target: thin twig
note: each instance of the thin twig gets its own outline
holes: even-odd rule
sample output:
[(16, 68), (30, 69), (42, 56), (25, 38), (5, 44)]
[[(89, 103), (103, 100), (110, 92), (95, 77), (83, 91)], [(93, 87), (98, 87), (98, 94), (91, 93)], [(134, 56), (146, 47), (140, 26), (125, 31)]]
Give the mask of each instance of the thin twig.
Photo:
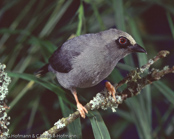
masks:
[(134, 76), (132, 76), (134, 72), (135, 73), (139, 73), (137, 75), (144, 72), (147, 68), (148, 70), (150, 66), (156, 62), (161, 58), (162, 58), (166, 57), (169, 53), (169, 51), (163, 50), (159, 52), (154, 58), (149, 60), (147, 64), (143, 65), (142, 67), (137, 69), (138, 70), (131, 71), (127, 77), (126, 77), (117, 84), (116, 83), (115, 89), (116, 87), (116, 90), (124, 84), (129, 82), (130, 81), (131, 81)]

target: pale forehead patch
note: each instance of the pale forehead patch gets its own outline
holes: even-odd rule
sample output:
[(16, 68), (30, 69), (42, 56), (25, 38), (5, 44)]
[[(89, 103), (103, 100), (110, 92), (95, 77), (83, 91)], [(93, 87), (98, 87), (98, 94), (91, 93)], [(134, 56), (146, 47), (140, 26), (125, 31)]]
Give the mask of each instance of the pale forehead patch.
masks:
[(129, 40), (132, 45), (136, 44), (136, 42), (133, 38), (132, 36), (125, 32), (119, 31), (119, 35), (121, 38), (121, 36), (125, 37)]
[(110, 43), (111, 40), (116, 40), (120, 37), (122, 36), (128, 39), (129, 40), (131, 45), (135, 45), (136, 43), (136, 42), (133, 38), (132, 36), (127, 33), (120, 30), (114, 29), (111, 28), (111, 29), (104, 31), (100, 32), (100, 34), (105, 41), (109, 43)]

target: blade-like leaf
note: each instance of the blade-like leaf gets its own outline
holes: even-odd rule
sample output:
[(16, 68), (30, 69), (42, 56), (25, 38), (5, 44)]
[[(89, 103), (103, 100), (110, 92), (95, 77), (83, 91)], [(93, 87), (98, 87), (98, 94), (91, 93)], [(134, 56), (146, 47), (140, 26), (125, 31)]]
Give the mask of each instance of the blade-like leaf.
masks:
[(150, 126), (148, 121), (147, 118), (147, 114), (143, 114), (145, 113), (145, 108), (142, 108), (139, 103), (140, 103), (139, 99), (135, 98), (137, 97), (133, 97), (125, 101), (128, 107), (130, 108), (131, 112), (131, 116), (136, 126), (138, 133), (141, 139), (142, 138), (146, 138), (151, 139), (151, 126)]
[(116, 124), (113, 125), (111, 129), (111, 133), (113, 133), (112, 138), (117, 139), (119, 139), (122, 134), (124, 134), (124, 132), (126, 129), (126, 127), (127, 129), (130, 123), (128, 121), (124, 120), (122, 121), (117, 121)]
[(9, 108), (8, 112), (12, 110), (12, 108), (16, 105), (17, 101), (18, 103), (20, 99), (26, 94), (28, 90), (32, 88), (34, 83), (33, 81), (30, 81), (20, 92), (13, 100), (10, 104), (10, 110)]
[(81, 3), (78, 10), (78, 20), (79, 18), (78, 26), (76, 34), (76, 36), (79, 36), (81, 33), (82, 28), (82, 24), (84, 16), (84, 11), (83, 4), (81, 1)]
[[(58, 3), (57, 3), (55, 8), (53, 12), (45, 26), (41, 32), (39, 36), (42, 37), (46, 36), (51, 33), (51, 32), (59, 21), (68, 8), (72, 2), (72, 0), (69, 0), (65, 2), (65, 0), (59, 0)], [(63, 6), (64, 1), (65, 3)]]
[(173, 37), (174, 39), (174, 25), (172, 19), (172, 18), (169, 12), (166, 12), (167, 17), (171, 31)]
[(40, 98), (41, 97), (37, 97), (32, 105), (33, 105), (32, 109), (28, 123), (27, 128), (27, 133), (28, 135), (31, 131), (32, 126), (36, 115), (36, 113), (38, 109)]
[[(124, 8), (123, 1), (121, 0), (113, 0), (113, 6), (114, 14), (115, 18), (116, 28), (122, 30), (122, 31), (126, 31), (125, 18), (124, 12)], [(132, 55), (129, 55), (124, 58), (125, 63), (129, 65), (134, 66), (134, 64), (133, 60)]]
[(117, 112), (118, 115), (123, 118), (127, 120), (126, 121), (132, 122), (133, 120), (129, 114), (130, 114), (130, 113), (123, 110), (118, 109)]
[(170, 88), (160, 81), (156, 81), (158, 82), (154, 82), (153, 85), (167, 98), (173, 105), (174, 103), (174, 90), (173, 92)]
[[(81, 125), (80, 118), (77, 118), (77, 119), (67, 126), (68, 130), (70, 135), (76, 135), (78, 139), (81, 139), (82, 137), (82, 130)], [(68, 104), (64, 101), (63, 100), (61, 97), (58, 97), (61, 109), (64, 117), (68, 117), (72, 112), (73, 114), (73, 110), (72, 106), (69, 106), (68, 108)]]
[(118, 63), (116, 67), (117, 67), (124, 70), (129, 71), (134, 70), (136, 69), (126, 64), (120, 63)]
[[(149, 123), (146, 129), (144, 128), (147, 132), (148, 132), (151, 127), (151, 120), (152, 122), (151, 113), (152, 108), (151, 105), (151, 98), (150, 87), (148, 86), (146, 86), (143, 91), (145, 93), (142, 93), (140, 97), (138, 97), (140, 105), (139, 106), (141, 111), (147, 115), (144, 120)], [(139, 44), (143, 47), (144, 45), (142, 40), (141, 35), (138, 28), (137, 27), (137, 23), (136, 25), (135, 19), (131, 18), (129, 18), (129, 21), (132, 34), (138, 44)], [(138, 57), (139, 65), (141, 66), (146, 63), (147, 63), (147, 56), (145, 54), (139, 53), (138, 52)], [(146, 134), (145, 131), (144, 133)], [(147, 117), (147, 121), (146, 119)]]
[(121, 0), (113, 0), (113, 8), (115, 17), (115, 21), (117, 28), (121, 30), (126, 31), (124, 18), (124, 14), (123, 1)]
[(99, 23), (101, 30), (105, 30), (106, 28), (100, 14), (102, 13), (99, 13), (98, 9), (94, 1), (90, 0), (90, 3), (94, 12), (95, 15)]
[(100, 112), (94, 111), (91, 113), (94, 115), (89, 114), (91, 115), (87, 117), (91, 118), (90, 119), (94, 135), (95, 139), (109, 139), (111, 138), (107, 128), (100, 114), (98, 113)]
[(75, 108), (74, 103), (73, 105), (70, 101), (69, 102), (65, 96), (65, 94), (63, 90), (59, 87), (52, 83), (51, 83), (39, 78), (37, 78), (33, 75), (21, 73), (18, 73), (8, 72), (8, 75), (11, 77), (16, 77), (24, 79), (29, 81), (33, 81), (52, 91), (58, 95), (60, 97), (66, 102), (69, 104), (74, 106)]

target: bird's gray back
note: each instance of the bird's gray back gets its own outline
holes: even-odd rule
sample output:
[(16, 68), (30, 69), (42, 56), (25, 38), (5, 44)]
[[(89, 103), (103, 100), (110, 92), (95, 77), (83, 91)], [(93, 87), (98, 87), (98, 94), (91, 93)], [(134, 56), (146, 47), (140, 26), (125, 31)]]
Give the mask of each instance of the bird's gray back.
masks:
[(102, 40), (98, 38), (100, 37), (94, 34), (85, 34), (71, 39), (67, 41), (60, 47), (56, 50), (50, 58), (49, 61), (50, 64), (54, 70), (63, 73), (67, 73), (72, 70), (72, 61), (75, 57), (79, 56), (82, 52), (86, 50), (86, 48), (93, 47), (95, 45), (99, 45), (99, 41)]

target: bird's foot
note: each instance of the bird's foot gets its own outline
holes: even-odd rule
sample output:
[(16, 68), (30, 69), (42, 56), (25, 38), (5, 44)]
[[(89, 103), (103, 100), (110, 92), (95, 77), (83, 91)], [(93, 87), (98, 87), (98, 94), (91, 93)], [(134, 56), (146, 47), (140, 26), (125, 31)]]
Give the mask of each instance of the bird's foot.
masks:
[(116, 93), (115, 87), (109, 82), (107, 81), (105, 84), (106, 87), (109, 92), (109, 95), (113, 95), (112, 96), (116, 102), (115, 92)]
[(85, 114), (89, 112), (87, 110), (81, 103), (77, 103), (77, 107), (79, 112), (81, 116), (81, 117), (85, 119)]

